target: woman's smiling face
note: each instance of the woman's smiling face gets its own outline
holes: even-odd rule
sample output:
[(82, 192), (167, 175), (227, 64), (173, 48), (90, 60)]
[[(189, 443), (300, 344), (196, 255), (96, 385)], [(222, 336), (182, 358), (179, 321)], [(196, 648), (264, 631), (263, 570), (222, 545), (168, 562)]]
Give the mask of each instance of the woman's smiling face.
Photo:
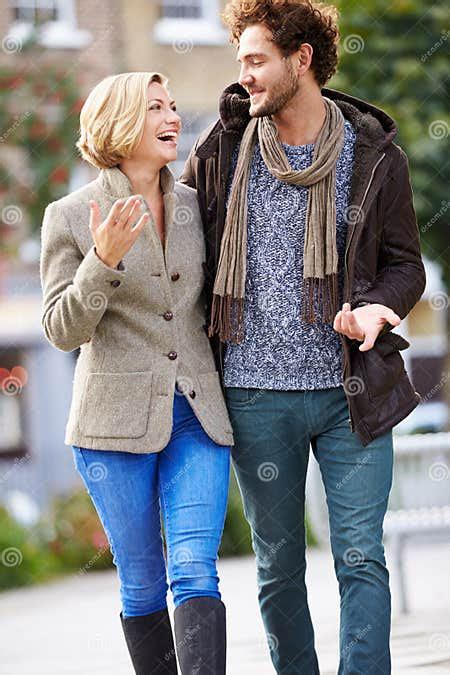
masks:
[(147, 160), (161, 167), (177, 159), (177, 144), (182, 125), (180, 117), (176, 111), (176, 105), (166, 88), (157, 82), (151, 82), (148, 87), (146, 117), (143, 136), (133, 155), (133, 159)]

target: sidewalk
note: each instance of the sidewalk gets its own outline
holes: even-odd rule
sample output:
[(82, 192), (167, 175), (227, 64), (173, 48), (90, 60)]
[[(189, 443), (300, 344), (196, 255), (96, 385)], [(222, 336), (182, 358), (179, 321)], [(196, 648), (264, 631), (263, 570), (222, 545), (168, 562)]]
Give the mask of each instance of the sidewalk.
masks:
[[(4, 675), (62, 675), (66, 673), (85, 675), (131, 675), (131, 667), (122, 634), (118, 614), (120, 610), (117, 579), (114, 570), (69, 577), (43, 586), (0, 593), (0, 672)], [(412, 612), (406, 618), (396, 614), (395, 576), (391, 574), (393, 594), (393, 626), (392, 637), (393, 675), (450, 675), (450, 543), (433, 546), (412, 546), (407, 550), (406, 561), (407, 580)], [(257, 605), (254, 563), (252, 557), (220, 560), (221, 590), (227, 605), (228, 619), (228, 675), (271, 675), (275, 672), (271, 664)], [(337, 671), (339, 601), (332, 560), (328, 550), (311, 550), (308, 559), (308, 578), (309, 600), (314, 623), (321, 675), (335, 675)]]

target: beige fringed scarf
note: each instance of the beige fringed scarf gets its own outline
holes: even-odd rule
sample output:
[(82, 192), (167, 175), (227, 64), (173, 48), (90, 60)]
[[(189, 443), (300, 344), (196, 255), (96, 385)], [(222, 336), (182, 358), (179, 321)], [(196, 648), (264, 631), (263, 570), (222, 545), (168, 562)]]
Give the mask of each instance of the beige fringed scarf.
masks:
[(258, 138), (263, 159), (270, 173), (278, 179), (294, 185), (311, 186), (308, 197), (304, 251), (304, 272), (303, 318), (309, 323), (315, 322), (314, 299), (317, 290), (322, 302), (324, 322), (332, 322), (338, 309), (338, 258), (336, 240), (335, 167), (344, 143), (344, 118), (338, 106), (330, 99), (323, 97), (326, 110), (326, 118), (317, 138), (311, 165), (303, 171), (292, 171), (278, 135), (277, 127), (268, 117), (252, 118), (243, 135), (230, 195), (213, 293), (213, 298), (209, 336), (218, 333), (222, 341), (240, 342), (244, 339), (243, 326), (247, 248), (247, 195), (253, 150)]

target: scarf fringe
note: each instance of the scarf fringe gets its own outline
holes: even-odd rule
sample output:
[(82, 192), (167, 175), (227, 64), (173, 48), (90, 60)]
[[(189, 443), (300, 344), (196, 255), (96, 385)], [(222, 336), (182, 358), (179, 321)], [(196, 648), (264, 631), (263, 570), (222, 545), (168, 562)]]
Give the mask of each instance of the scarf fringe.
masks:
[[(304, 321), (311, 324), (316, 322), (316, 318), (322, 318), (322, 321), (329, 324), (333, 324), (335, 316), (339, 310), (339, 293), (338, 274), (332, 274), (322, 278), (316, 278), (310, 277), (305, 279), (303, 289), (302, 317)], [(322, 309), (322, 314), (318, 317), (315, 311), (315, 302), (316, 298)]]
[(214, 293), (212, 303), (210, 324), (207, 335), (211, 338), (214, 334), (218, 334), (222, 342), (229, 341), (235, 344), (241, 343), (244, 339), (243, 319), (244, 315), (244, 298), (233, 298), (231, 295), (221, 296)]

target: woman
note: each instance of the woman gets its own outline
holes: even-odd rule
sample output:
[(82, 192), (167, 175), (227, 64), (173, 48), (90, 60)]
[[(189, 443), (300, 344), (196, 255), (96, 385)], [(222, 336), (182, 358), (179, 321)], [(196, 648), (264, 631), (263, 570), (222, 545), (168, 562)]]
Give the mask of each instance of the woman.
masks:
[(160, 524), (161, 505), (167, 548), (167, 568), (175, 606), (174, 621), (178, 660), (183, 673), (225, 673), (225, 608), (218, 589), (216, 561), (225, 518), (233, 434), (209, 342), (204, 329), (203, 266), (205, 247), (195, 190), (175, 182), (167, 164), (176, 159), (181, 122), (167, 88), (168, 81), (162, 74), (138, 72), (107, 77), (93, 89), (81, 110), (79, 147), (82, 157), (100, 170), (97, 179), (46, 207), (42, 230), (41, 278), (44, 296), (42, 322), (48, 341), (65, 352), (81, 347), (75, 370), (72, 401), (64, 442), (72, 447), (75, 465), (97, 510), (109, 542), (120, 581), (122, 627), (136, 674), (177, 673), (175, 650), (166, 601), (167, 583)]

